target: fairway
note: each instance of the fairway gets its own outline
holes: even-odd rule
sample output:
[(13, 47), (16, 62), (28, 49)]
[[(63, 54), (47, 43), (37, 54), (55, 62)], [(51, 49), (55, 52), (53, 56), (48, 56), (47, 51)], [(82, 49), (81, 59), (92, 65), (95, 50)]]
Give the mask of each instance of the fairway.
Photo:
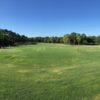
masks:
[(8, 48), (4, 49), (0, 49), (0, 100), (100, 100), (100, 46), (83, 46), (75, 46), (60, 44), (44, 44), (40, 43), (42, 44), (32, 45), (26, 45), (15, 47)]

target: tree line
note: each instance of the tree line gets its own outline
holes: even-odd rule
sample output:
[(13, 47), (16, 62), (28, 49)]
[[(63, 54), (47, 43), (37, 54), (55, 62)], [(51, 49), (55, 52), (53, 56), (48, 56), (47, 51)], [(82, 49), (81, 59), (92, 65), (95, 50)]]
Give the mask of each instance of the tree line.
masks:
[(19, 34), (6, 29), (0, 29), (0, 47), (11, 46), (13, 46), (19, 43), (23, 43), (28, 42), (28, 37), (27, 37), (24, 35), (19, 35)]
[(86, 34), (80, 34), (75, 32), (69, 33), (71, 34), (66, 34), (62, 37), (55, 37), (57, 36), (53, 37), (28, 37), (24, 35), (21, 35), (15, 32), (5, 29), (0, 29), (0, 47), (10, 46), (14, 46), (22, 44), (29, 44), (44, 43), (62, 43), (74, 45), (83, 45), (96, 44), (100, 44), (100, 36), (86, 36)]
[(77, 45), (77, 44), (80, 45), (93, 45), (100, 44), (100, 36), (86, 36), (86, 34), (82, 33), (84, 34), (75, 33), (77, 32), (73, 32), (69, 34), (65, 34), (63, 38), (64, 43), (70, 44), (74, 45), (72, 44)]

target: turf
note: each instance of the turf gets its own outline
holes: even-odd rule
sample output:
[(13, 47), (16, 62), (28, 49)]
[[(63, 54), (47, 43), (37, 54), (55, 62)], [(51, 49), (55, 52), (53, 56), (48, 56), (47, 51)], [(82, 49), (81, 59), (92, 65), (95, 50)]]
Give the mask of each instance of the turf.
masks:
[(4, 49), (0, 49), (0, 100), (100, 100), (100, 46), (71, 46), (60, 44), (36, 44), (38, 45), (33, 45), (14, 47)]

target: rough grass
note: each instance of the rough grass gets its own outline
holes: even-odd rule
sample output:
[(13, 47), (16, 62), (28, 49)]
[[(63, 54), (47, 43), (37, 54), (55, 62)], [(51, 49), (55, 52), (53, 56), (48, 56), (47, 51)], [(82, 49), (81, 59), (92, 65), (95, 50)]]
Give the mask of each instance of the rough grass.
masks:
[(36, 45), (22, 46), (17, 47), (4, 49), (0, 49), (0, 100), (100, 100), (100, 46), (70, 46), (59, 44), (40, 44)]

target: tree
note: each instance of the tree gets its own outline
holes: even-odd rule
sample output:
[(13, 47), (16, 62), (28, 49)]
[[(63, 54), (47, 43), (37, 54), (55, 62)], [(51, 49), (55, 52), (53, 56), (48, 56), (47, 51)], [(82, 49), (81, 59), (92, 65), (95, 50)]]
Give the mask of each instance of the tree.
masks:
[(77, 42), (76, 37), (77, 33), (73, 32), (72, 33), (64, 35), (63, 39), (64, 43), (73, 44), (77, 44)]
[(70, 41), (70, 44), (75, 44), (73, 45), (77, 44), (76, 35), (78, 34), (76, 32), (72, 32), (72, 34), (71, 32), (69, 37)]
[(85, 45), (90, 44), (96, 44), (94, 43), (99, 42), (100, 44), (99, 39), (99, 37), (97, 40), (95, 36), (88, 36), (88, 38), (85, 34), (81, 34), (74, 32), (72, 32), (72, 33), (64, 35), (63, 39), (64, 43), (76, 45), (77, 43), (78, 45), (81, 44)]
[(78, 34), (77, 33), (76, 38), (78, 45), (81, 44), (81, 40), (82, 38), (80, 34)]
[(63, 42), (66, 44), (69, 44), (70, 43), (69, 34), (65, 34), (63, 38)]
[(96, 39), (96, 43), (99, 44), (100, 44), (100, 36), (97, 36)]

